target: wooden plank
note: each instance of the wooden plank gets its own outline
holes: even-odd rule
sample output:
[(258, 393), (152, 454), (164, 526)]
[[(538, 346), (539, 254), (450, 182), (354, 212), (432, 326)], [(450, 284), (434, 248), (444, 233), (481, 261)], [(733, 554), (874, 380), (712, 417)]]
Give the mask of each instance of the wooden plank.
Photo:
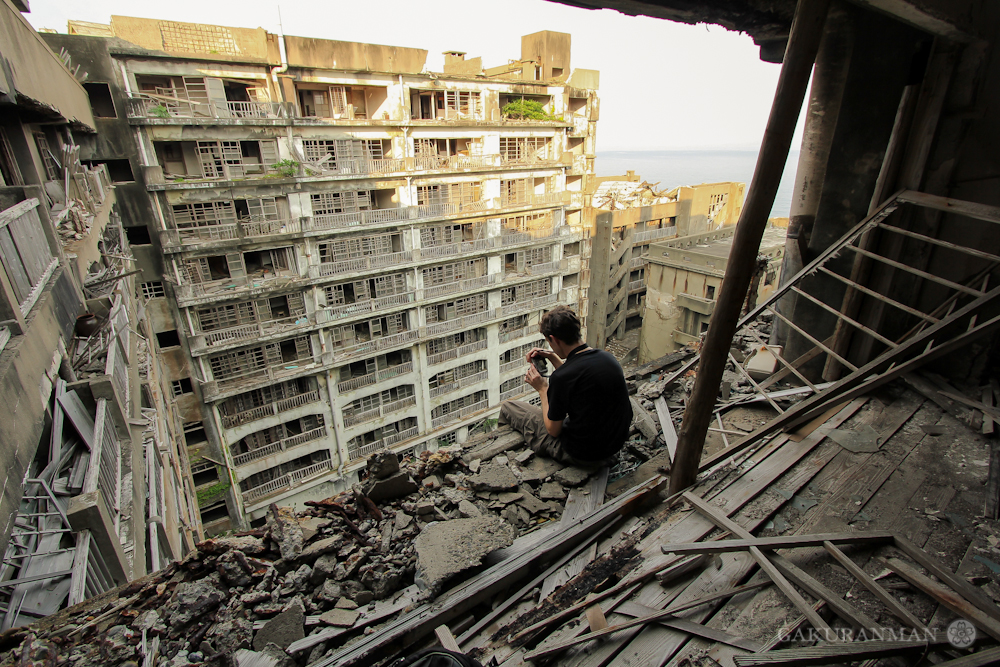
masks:
[(823, 545), (827, 552), (887, 607), (894, 616), (912, 628), (920, 630), (929, 630), (922, 622), (899, 602), (831, 541), (824, 541)]
[(886, 561), (890, 568), (897, 574), (949, 609), (963, 617), (995, 639), (1000, 639), (1000, 623), (951, 590), (925, 576), (909, 565), (898, 559), (890, 558)]
[(1000, 609), (977, 588), (961, 577), (953, 573), (924, 551), (915, 546), (912, 542), (897, 534), (895, 541), (896, 547), (924, 568), (934, 576), (945, 583), (961, 595), (969, 602), (996, 621), (1000, 623)]
[[(524, 657), (528, 660), (532, 660), (557, 653), (575, 645), (610, 635), (623, 630), (656, 622), (668, 620), (680, 612), (705, 604), (713, 600), (729, 597), (739, 593), (729, 590), (722, 593), (704, 597), (652, 613), (634, 618), (632, 620), (556, 644), (551, 644), (527, 653)], [(744, 588), (738, 592), (746, 592)]]
[(608, 623), (603, 611), (598, 603), (589, 605), (586, 609), (586, 616), (589, 629), (594, 632), (608, 628)]
[(826, 543), (837, 544), (877, 544), (893, 541), (894, 537), (890, 531), (871, 531), (867, 532), (829, 533), (824, 534), (783, 536), (760, 538), (724, 540), (716, 542), (705, 542), (663, 545), (661, 549), (664, 554), (674, 553), (679, 554), (706, 554), (748, 550), (751, 546), (763, 549), (778, 549), (817, 546), (821, 546)]
[[(604, 467), (595, 475), (591, 476), (585, 487), (577, 487), (570, 490), (564, 511), (559, 523), (560, 529), (564, 529), (577, 521), (580, 517), (592, 512), (603, 503), (609, 472), (609, 467)], [(567, 563), (563, 569), (555, 572), (545, 579), (540, 590), (540, 600), (546, 598), (556, 589), (580, 573), (586, 565), (596, 557), (596, 543), (592, 543), (589, 548)]]
[[(759, 548), (751, 546), (748, 550), (750, 554), (776, 585), (810, 622), (816, 629), (824, 633), (828, 639), (833, 639), (835, 634), (829, 626), (811, 607), (778, 569), (763, 553)], [(745, 539), (753, 539), (753, 535), (730, 519), (717, 508), (689, 492), (684, 492), (683, 497), (697, 509), (719, 527)]]
[(929, 646), (938, 646), (949, 643), (944, 632), (925, 636), (919, 636), (907, 641), (894, 641), (878, 640), (831, 644), (825, 644), (800, 648), (775, 650), (751, 655), (735, 655), (734, 661), (738, 667), (750, 667), (760, 665), (780, 665), (784, 667), (791, 667), (854, 662), (870, 658), (889, 657), (912, 651), (926, 651)]
[(836, 614), (856, 628), (863, 630), (880, 627), (875, 620), (848, 603), (839, 595), (827, 587), (783, 556), (774, 553), (768, 554), (768, 558), (785, 577), (808, 592), (816, 598), (824, 600), (827, 604)]
[(939, 389), (938, 392), (944, 396), (963, 404), (986, 415), (992, 420), (996, 420), (1000, 421), (1000, 409), (995, 408), (978, 401), (973, 400), (957, 392), (945, 391)]
[(626, 380), (638, 379), (652, 374), (666, 367), (683, 361), (695, 355), (695, 351), (689, 348), (682, 348), (681, 350), (664, 356), (649, 362), (641, 366), (626, 374)]
[(76, 392), (70, 391), (58, 397), (59, 404), (88, 448), (93, 452), (94, 444), (94, 417), (84, 406)]
[[(682, 618), (664, 619), (657, 622), (667, 627), (749, 651), (756, 652), (763, 647), (756, 642), (699, 623), (695, 623)], [(659, 611), (635, 602), (627, 602), (616, 608), (619, 613), (637, 618), (654, 614)]]
[(675, 456), (678, 438), (665, 398), (660, 396), (653, 401), (660, 423), (660, 428), (664, 438), (669, 458), (672, 465)]
[[(982, 389), (981, 394), (982, 404), (994, 409), (995, 405), (993, 398), (993, 393), (991, 387), (987, 386)], [(990, 435), (994, 433), (994, 420), (989, 412), (983, 414), (985, 414), (982, 432), (985, 435)], [(1000, 423), (999, 419), (996, 423)]]
[(443, 648), (450, 651), (461, 653), (462, 651), (447, 625), (443, 625), (443, 624), (434, 629), (434, 633), (438, 641)]
[(1000, 208), (982, 204), (949, 198), (911, 190), (898, 193), (897, 198), (900, 202), (912, 204), (948, 213), (953, 213), (996, 224), (1000, 224)]
[(936, 667), (983, 667), (1000, 663), (1000, 647), (995, 647), (955, 659), (937, 663)]

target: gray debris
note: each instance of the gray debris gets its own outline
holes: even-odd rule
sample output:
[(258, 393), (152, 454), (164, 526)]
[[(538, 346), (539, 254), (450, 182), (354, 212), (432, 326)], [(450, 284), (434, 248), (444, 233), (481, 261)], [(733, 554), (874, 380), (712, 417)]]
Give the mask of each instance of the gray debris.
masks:
[(479, 491), (501, 491), (513, 488), (518, 485), (518, 480), (509, 467), (510, 466), (493, 461), (481, 468), (479, 473), (469, 479), (469, 481), (473, 488)]
[(287, 648), (293, 642), (304, 637), (305, 610), (301, 600), (295, 599), (290, 607), (267, 622), (256, 634), (253, 641), (253, 648), (259, 651), (264, 649), (268, 643), (273, 643), (283, 649)]
[(517, 533), (510, 524), (492, 515), (476, 518), (461, 519), (429, 525), (415, 541), (417, 556), (417, 567), (415, 580), (421, 588), (437, 591), (446, 580), (468, 568), (478, 565), (482, 557), (493, 551), (511, 545)]

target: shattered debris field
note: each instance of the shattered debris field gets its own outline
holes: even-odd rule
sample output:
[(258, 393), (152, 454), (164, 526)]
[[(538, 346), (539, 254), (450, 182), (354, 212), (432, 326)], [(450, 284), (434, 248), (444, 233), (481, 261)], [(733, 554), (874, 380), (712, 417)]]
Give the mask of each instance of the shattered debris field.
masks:
[[(952, 404), (954, 416), (901, 381), (836, 406), (798, 430), (776, 434), (724, 461), (683, 496), (664, 498), (669, 432), (658, 424), (656, 401), (671, 405), (685, 387), (668, 373), (690, 356), (688, 352), (628, 375), (636, 390), (637, 415), (630, 452), (609, 485), (607, 469), (592, 474), (535, 456), (506, 427), (474, 436), (466, 443), (401, 461), (388, 452), (372, 456), (366, 482), (298, 513), (272, 506), (264, 529), (206, 541), (185, 558), (154, 574), (4, 636), (4, 664), (142, 665), (316, 665), (384, 664), (429, 645), (456, 646), (487, 664), (634, 665), (661, 664), (731, 665), (841, 663), (866, 660), (915, 665), (929, 654), (940, 662), (965, 655), (987, 665), (1000, 637), (1000, 526), (982, 517), (990, 449), (979, 417)], [(744, 432), (775, 414), (766, 404), (723, 410), (717, 437)], [(949, 644), (947, 628), (958, 617), (969, 621), (978, 638), (969, 649)], [(737, 380), (733, 402), (745, 400)]]

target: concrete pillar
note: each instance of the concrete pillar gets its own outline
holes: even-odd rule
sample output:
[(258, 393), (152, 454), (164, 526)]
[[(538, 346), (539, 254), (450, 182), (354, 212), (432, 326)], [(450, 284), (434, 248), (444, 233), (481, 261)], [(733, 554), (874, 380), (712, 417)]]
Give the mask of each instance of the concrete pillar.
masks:
[(611, 241), (613, 226), (613, 213), (603, 212), (596, 215), (592, 240), (590, 263), (589, 305), (586, 321), (586, 341), (589, 346), (598, 349), (603, 349), (606, 341), (606, 312), (609, 296)]
[[(823, 251), (866, 216), (881, 164), (891, 133), (900, 97), (909, 77), (912, 59), (919, 49), (922, 33), (887, 16), (849, 5), (845, 21), (852, 24), (841, 29), (853, 31), (849, 52), (842, 51), (840, 57), (849, 59), (838, 111), (812, 228), (807, 241), (805, 261)], [(799, 299), (788, 316), (820, 341), (828, 338), (834, 331), (835, 317), (808, 300)], [(836, 309), (843, 303), (844, 285), (839, 281), (821, 275), (808, 278), (805, 290)], [(812, 348), (814, 343), (794, 332), (788, 332), (784, 353), (786, 358), (795, 359)], [(829, 269), (846, 276), (850, 275), (853, 257), (842, 256), (826, 264)], [(820, 357), (808, 367), (816, 378), (826, 357)], [(832, 61), (823, 68), (829, 72), (833, 65)]]

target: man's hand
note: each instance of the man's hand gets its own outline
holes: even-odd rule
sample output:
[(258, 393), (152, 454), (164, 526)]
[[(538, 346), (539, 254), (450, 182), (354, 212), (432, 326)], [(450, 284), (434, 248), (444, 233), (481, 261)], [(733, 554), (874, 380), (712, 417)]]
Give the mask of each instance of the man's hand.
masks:
[(550, 350), (546, 350), (542, 348), (534, 347), (527, 353), (526, 358), (527, 362), (531, 364), (535, 358), (542, 358), (547, 360), (552, 364), (554, 368), (559, 368), (563, 363), (556, 353)]
[(541, 376), (532, 363), (529, 367), (524, 380), (534, 389), (541, 394), (543, 394), (547, 391), (548, 385), (547, 379)]

